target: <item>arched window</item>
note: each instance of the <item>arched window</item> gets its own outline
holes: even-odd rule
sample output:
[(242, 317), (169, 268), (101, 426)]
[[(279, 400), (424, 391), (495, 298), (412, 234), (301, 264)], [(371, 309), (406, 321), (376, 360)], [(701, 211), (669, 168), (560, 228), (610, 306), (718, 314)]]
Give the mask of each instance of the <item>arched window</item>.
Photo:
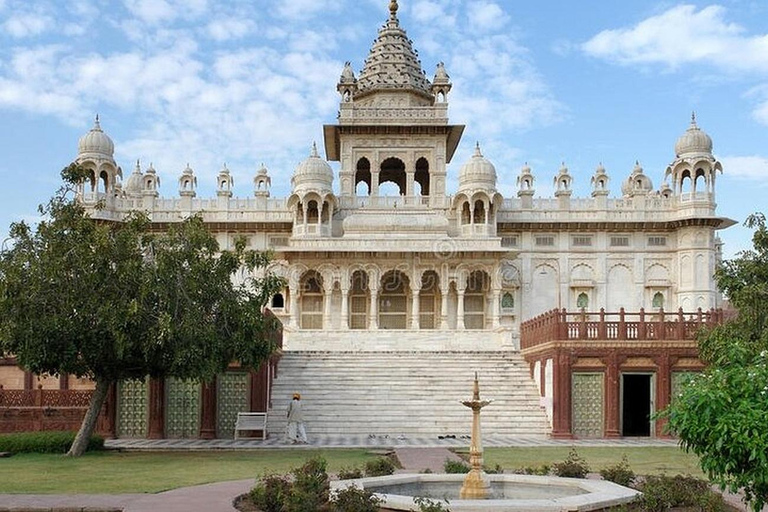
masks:
[(323, 328), (323, 298), (322, 277), (315, 271), (307, 272), (301, 282), (301, 316), (300, 320), (302, 329), (313, 329), (317, 330)]
[(382, 195), (381, 185), (385, 183), (394, 183), (397, 187), (400, 195), (402, 196), (406, 194), (406, 175), (404, 162), (397, 158), (391, 157), (383, 161), (381, 165), (378, 182), (380, 188), (379, 193)]
[(583, 292), (578, 295), (576, 303), (578, 309), (588, 309), (589, 305), (589, 298), (587, 294)]
[(350, 329), (367, 329), (368, 325), (369, 307), (370, 301), (368, 277), (364, 271), (358, 270), (352, 274), (349, 300), (350, 314), (349, 312)]
[(324, 225), (325, 224), (329, 223), (331, 208), (331, 204), (328, 202), (323, 202), (323, 207), (321, 217), (321, 221)]
[(408, 302), (408, 280), (406, 276), (398, 271), (389, 271), (382, 278), (379, 299), (379, 329), (407, 329)]
[[(367, 158), (363, 157), (358, 160), (356, 168), (355, 179), (355, 191), (356, 195), (371, 195), (371, 164)], [(368, 188), (364, 189), (359, 185), (363, 184)]]
[(425, 157), (417, 160), (415, 168), (415, 181), (420, 187), (419, 195), (424, 196), (430, 196), (430, 185), (429, 164)]
[(284, 308), (284, 297), (281, 293), (277, 293), (272, 297), (271, 306), (272, 308), (276, 309), (280, 309)]
[(485, 216), (485, 205), (482, 200), (478, 200), (475, 202), (473, 215), (474, 217), (474, 224), (484, 224), (487, 222)]
[(486, 301), (487, 293), (490, 288), (490, 280), (487, 274), (483, 271), (474, 271), (469, 276), (464, 297), (464, 322), (466, 329), (485, 329), (486, 305)]
[[(109, 186), (109, 179), (108, 174), (105, 170), (100, 173), (100, 177), (101, 185), (103, 185), (103, 192), (107, 193), (106, 192), (109, 190), (108, 184)], [(187, 187), (185, 183), (185, 185), (185, 190)]]
[(514, 295), (510, 292), (505, 292), (501, 298), (501, 306), (502, 312), (508, 314), (514, 311)]
[(471, 220), (470, 206), (468, 202), (464, 202), (462, 206), (461, 218), (461, 222), (463, 225), (470, 224)]
[(319, 216), (318, 205), (317, 201), (313, 200), (310, 200), (307, 205), (307, 223), (312, 224), (317, 224)]
[(664, 304), (664, 296), (661, 292), (657, 292), (653, 295), (652, 302), (652, 307), (658, 309), (663, 308)]
[(419, 325), (420, 329), (434, 329), (438, 326), (439, 304), (440, 304), (439, 277), (435, 271), (427, 271), (422, 276), (421, 287), (419, 297)]

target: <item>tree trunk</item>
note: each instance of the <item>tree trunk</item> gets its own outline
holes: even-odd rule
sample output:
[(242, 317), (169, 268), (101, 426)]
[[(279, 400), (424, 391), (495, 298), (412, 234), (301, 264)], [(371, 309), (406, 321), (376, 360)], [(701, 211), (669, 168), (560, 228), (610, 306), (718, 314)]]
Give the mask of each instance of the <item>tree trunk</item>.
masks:
[(79, 457), (86, 451), (89, 440), (95, 428), (96, 423), (102, 407), (106, 399), (111, 382), (97, 378), (96, 383), (96, 387), (92, 396), (89, 407), (86, 413), (80, 428), (68, 453), (67, 456)]

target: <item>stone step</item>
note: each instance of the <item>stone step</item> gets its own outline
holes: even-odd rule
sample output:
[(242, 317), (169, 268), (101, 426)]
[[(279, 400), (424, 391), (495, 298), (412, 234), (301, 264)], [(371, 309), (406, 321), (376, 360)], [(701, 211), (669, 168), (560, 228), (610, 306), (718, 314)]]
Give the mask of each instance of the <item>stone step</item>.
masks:
[(282, 432), (286, 425), (285, 413), (294, 391), (302, 394), (308, 434), (436, 435), (468, 433), (471, 420), (471, 412), (458, 402), (471, 398), (473, 377), (477, 371), (480, 381), (482, 398), (494, 400), (482, 415), (483, 431), (506, 435), (545, 436), (549, 430), (548, 421), (540, 406), (539, 395), (529, 375), (529, 368), (518, 352), (359, 352), (330, 353), (313, 351), (299, 352), (287, 351), (280, 362), (272, 390), (272, 405), (269, 418), (269, 431)]

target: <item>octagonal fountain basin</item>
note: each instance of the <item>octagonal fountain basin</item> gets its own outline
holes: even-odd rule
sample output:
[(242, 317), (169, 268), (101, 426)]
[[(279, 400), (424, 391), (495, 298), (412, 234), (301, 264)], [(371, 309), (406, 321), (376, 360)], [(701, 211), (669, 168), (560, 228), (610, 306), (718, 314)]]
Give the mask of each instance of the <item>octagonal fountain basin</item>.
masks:
[(501, 512), (524, 511), (528, 512), (549, 511), (597, 511), (632, 501), (639, 492), (607, 481), (525, 475), (501, 474), (487, 475), (491, 485), (491, 498), (483, 500), (458, 499), (465, 474), (401, 474), (389, 476), (337, 481), (332, 483), (332, 489), (341, 489), (350, 486), (371, 490), (384, 499), (382, 511), (405, 511), (418, 510), (413, 497), (423, 497), (435, 500), (448, 500), (447, 508), (454, 512)]

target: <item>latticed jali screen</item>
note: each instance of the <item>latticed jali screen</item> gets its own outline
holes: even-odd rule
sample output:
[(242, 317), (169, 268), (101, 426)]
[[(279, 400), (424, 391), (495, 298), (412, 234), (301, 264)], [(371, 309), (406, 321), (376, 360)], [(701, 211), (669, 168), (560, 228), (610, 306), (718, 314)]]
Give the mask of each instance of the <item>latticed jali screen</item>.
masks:
[(485, 325), (485, 297), (481, 294), (466, 294), (464, 297), (464, 323), (466, 329), (484, 329)]
[(364, 294), (350, 296), (350, 329), (366, 329), (368, 325), (368, 306), (369, 298)]
[(407, 299), (406, 295), (384, 294), (380, 297), (379, 304), (379, 329), (405, 329), (407, 317)]
[(322, 329), (323, 313), (322, 314), (323, 302), (323, 295), (307, 294), (302, 297), (301, 325), (302, 329)]
[(432, 293), (425, 294), (423, 291), (419, 298), (419, 325), (421, 329), (435, 329), (436, 325), (436, 296)]

